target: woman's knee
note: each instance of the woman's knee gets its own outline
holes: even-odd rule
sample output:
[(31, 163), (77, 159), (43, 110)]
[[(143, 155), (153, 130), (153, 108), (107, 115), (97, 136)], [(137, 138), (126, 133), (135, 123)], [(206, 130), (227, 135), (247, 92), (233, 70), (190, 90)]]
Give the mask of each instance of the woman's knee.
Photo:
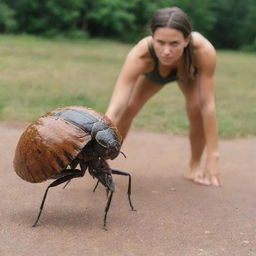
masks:
[(186, 104), (187, 111), (190, 117), (191, 116), (196, 116), (201, 114), (201, 110), (200, 103), (196, 100), (189, 100), (191, 101), (187, 101)]
[(195, 101), (191, 101), (187, 102), (186, 106), (189, 120), (190, 124), (190, 133), (194, 134), (195, 133), (201, 133), (203, 125), (200, 103), (198, 101), (194, 100)]

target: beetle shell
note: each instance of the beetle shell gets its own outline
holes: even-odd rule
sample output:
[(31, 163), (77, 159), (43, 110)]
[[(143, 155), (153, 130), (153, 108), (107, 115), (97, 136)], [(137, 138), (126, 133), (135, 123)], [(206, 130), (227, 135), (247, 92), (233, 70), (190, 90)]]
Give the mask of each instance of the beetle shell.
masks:
[[(112, 127), (113, 126), (110, 120), (106, 117), (91, 109), (84, 107), (71, 106), (57, 109), (47, 113), (29, 125), (21, 136), (16, 148), (14, 160), (14, 170), (22, 179), (33, 183), (42, 182), (55, 176), (68, 166), (78, 155), (90, 140), (92, 140), (92, 135), (88, 132), (73, 124), (55, 115), (58, 111), (74, 109), (84, 112), (94, 119), (99, 120), (105, 124)], [(117, 136), (121, 142), (121, 139), (117, 133)]]

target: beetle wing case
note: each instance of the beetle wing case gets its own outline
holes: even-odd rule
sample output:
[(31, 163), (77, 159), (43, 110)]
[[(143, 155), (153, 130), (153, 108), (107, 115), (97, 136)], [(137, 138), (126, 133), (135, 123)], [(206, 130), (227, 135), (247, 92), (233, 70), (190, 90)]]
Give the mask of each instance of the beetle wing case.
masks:
[(16, 149), (14, 160), (14, 170), (21, 178), (29, 182), (35, 183), (44, 181), (59, 173), (71, 163), (91, 139), (91, 135), (74, 125), (53, 115), (53, 114), (57, 110), (50, 112), (40, 118), (36, 121), (30, 124), (21, 136)]

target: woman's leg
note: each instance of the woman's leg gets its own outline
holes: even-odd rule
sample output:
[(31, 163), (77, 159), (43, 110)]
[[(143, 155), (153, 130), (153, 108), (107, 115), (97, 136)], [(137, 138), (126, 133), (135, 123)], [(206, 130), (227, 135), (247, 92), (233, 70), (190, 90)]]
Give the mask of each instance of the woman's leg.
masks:
[[(162, 88), (162, 86), (155, 83), (146, 78), (145, 76), (141, 75), (134, 86), (132, 93), (125, 108), (125, 109), (120, 110), (116, 111), (112, 111), (116, 113), (114, 115), (111, 110), (107, 110), (106, 114), (113, 122), (117, 127), (123, 139), (125, 138), (131, 125), (133, 119), (149, 98), (157, 92)], [(110, 109), (113, 109), (113, 105), (112, 108)]]

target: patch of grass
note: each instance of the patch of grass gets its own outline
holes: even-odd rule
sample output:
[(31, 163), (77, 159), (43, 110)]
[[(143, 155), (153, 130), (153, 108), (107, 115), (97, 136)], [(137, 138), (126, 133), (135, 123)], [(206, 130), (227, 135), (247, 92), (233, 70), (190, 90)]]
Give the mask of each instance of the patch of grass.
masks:
[(0, 52), (2, 59), (0, 66), (1, 73), (0, 84), (0, 88), (1, 102), (4, 102), (1, 113), (0, 119), (4, 120), (15, 119), (29, 121), (41, 114), (53, 108), (66, 105), (84, 105), (98, 109), (100, 111), (104, 111), (108, 102), (110, 95), (111, 88), (117, 75), (116, 69), (120, 68), (124, 53), (119, 51), (117, 46), (114, 42), (88, 41), (81, 42), (63, 41), (54, 41), (26, 36), (0, 36)]
[[(59, 39), (52, 40), (29, 36), (2, 36), (0, 38), (0, 54), (1, 58), (0, 67), (1, 72), (0, 81), (0, 120), (11, 121), (17, 120), (24, 121), (31, 121), (47, 111), (66, 105), (82, 105), (94, 108), (103, 113), (107, 106), (117, 77), (127, 53), (132, 46), (105, 40), (82, 40), (76, 41)], [(251, 135), (256, 135), (256, 91), (255, 86), (256, 62), (256, 55), (229, 51), (218, 51), (217, 82), (217, 112), (220, 136), (225, 137), (231, 137)], [(189, 127), (184, 106), (185, 102), (176, 82), (166, 86), (146, 104), (134, 121), (133, 127), (162, 132), (171, 132), (179, 134), (186, 134)]]

